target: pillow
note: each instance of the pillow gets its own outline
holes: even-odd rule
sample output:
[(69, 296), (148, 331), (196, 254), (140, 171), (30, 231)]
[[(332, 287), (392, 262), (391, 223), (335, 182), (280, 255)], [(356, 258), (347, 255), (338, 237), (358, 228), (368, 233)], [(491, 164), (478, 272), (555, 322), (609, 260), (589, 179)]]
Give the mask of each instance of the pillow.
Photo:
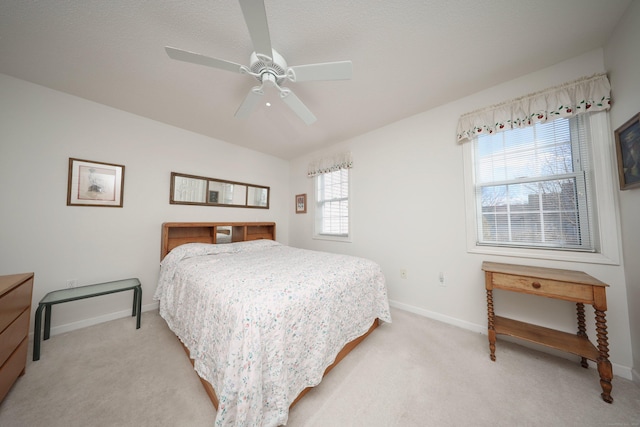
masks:
[(225, 251), (222, 247), (227, 245), (219, 245), (203, 243), (188, 243), (176, 247), (170, 251), (160, 263), (160, 274), (157, 288), (153, 299), (158, 299), (163, 290), (164, 286), (169, 283), (173, 278), (178, 265), (183, 259), (200, 256), (216, 254)]
[(173, 278), (178, 265), (184, 259), (201, 256), (231, 253), (250, 252), (280, 245), (277, 241), (265, 239), (258, 240), (221, 244), (189, 243), (178, 246), (170, 251), (161, 262), (160, 276), (154, 297), (155, 300), (159, 299), (165, 285), (169, 284)]
[(223, 246), (229, 246), (230, 252), (236, 253), (245, 252), (249, 252), (263, 249), (275, 246), (279, 246), (281, 244), (273, 240), (265, 239), (261, 239), (257, 240), (236, 242), (229, 244)]
[(162, 265), (179, 261), (183, 259), (199, 256), (223, 254), (224, 253), (235, 253), (252, 251), (274, 246), (280, 245), (278, 242), (267, 239), (261, 239), (259, 240), (247, 241), (219, 244), (197, 243), (189, 243), (178, 246), (169, 252), (165, 257), (161, 264)]
[(227, 245), (203, 243), (188, 243), (176, 247), (167, 254), (161, 264), (176, 262), (183, 259), (197, 256), (212, 255), (229, 252), (229, 249), (223, 247)]

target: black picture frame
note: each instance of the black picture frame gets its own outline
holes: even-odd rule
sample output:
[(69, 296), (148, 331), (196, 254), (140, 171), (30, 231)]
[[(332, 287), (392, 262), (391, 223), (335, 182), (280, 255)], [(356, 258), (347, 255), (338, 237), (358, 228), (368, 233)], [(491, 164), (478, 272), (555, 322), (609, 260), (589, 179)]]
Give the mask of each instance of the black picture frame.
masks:
[(615, 130), (615, 138), (617, 157), (619, 181), (621, 190), (625, 190), (640, 187), (640, 113), (639, 113)]

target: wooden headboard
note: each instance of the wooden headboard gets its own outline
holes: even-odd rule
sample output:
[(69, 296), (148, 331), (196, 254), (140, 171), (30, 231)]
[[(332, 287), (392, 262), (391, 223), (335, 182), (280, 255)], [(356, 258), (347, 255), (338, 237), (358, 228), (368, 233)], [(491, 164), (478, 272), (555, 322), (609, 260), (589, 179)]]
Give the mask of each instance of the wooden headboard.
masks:
[(230, 242), (236, 242), (263, 239), (275, 240), (275, 222), (201, 222), (171, 222), (162, 224), (161, 261), (173, 248), (186, 243), (218, 243), (217, 238), (218, 234), (225, 235), (230, 235)]

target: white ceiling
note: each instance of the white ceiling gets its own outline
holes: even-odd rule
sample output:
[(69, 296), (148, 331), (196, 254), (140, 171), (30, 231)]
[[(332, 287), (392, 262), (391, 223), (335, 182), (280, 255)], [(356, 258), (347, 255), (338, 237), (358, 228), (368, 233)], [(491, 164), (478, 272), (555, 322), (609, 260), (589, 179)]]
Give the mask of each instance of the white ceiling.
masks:
[(246, 120), (235, 119), (234, 114), (250, 88), (258, 83), (251, 77), (170, 59), (163, 48), (168, 45), (247, 65), (253, 48), (238, 1), (188, 0), (1, 0), (0, 5), (0, 72), (5, 74), (149, 118), (286, 159), (290, 159), (377, 128), (602, 46), (632, 0), (265, 0), (272, 45), (293, 65), (346, 60), (353, 61), (353, 80), (287, 84), (317, 117), (317, 121), (308, 127), (274, 95), (271, 108), (262, 105)]

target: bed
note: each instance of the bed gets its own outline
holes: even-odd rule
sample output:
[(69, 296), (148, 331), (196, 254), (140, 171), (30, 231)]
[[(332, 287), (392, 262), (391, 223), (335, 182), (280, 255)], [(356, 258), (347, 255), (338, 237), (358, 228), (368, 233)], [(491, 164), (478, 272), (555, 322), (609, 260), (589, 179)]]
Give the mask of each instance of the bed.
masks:
[(286, 424), (290, 408), (343, 358), (377, 327), (380, 321), (391, 322), (384, 276), (377, 263), (357, 257), (292, 248), (275, 241), (275, 224), (267, 222), (235, 223), (164, 223), (162, 229), (161, 271), (154, 299), (159, 300), (160, 314), (180, 340), (217, 411), (215, 426), (277, 426)]

